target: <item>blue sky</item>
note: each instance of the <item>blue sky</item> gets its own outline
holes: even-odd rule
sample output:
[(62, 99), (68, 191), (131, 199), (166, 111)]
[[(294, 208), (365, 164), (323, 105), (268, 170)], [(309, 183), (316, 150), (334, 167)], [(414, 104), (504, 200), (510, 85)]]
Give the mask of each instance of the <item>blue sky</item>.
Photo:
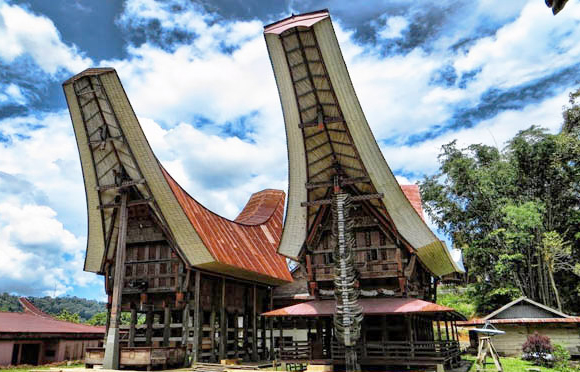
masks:
[(0, 1), (0, 265), (0, 290), (23, 295), (73, 295), (100, 299), (104, 297), (102, 278), (82, 271), (86, 238), (86, 205), (77, 149), (60, 82), (90, 66), (110, 66), (116, 68), (154, 151), (176, 179), (199, 201), (224, 216), (235, 217), (252, 192), (267, 188), (287, 189), (287, 166), (285, 136), (278, 95), (262, 33), (263, 25), (292, 14), (329, 7), (347, 65), (365, 113), (387, 160), (402, 183), (411, 183), (437, 171), (437, 155), (442, 145), (456, 138), (460, 144), (483, 143), (500, 147), (518, 131), (536, 123), (557, 132), (561, 124), (561, 111), (569, 92), (578, 86), (580, 67), (580, 1), (572, 0), (556, 18), (541, 0), (460, 0), (411, 2), (404, 0), (352, 2), (301, 0), (275, 2), (263, 0), (232, 1), (140, 0), (115, 1), (65, 0)]

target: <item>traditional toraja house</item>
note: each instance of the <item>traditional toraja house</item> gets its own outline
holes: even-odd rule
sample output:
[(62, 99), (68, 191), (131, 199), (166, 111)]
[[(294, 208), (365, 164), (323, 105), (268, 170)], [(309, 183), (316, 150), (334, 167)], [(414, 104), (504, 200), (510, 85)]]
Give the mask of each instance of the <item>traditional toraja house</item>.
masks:
[[(267, 346), (266, 323), (258, 314), (271, 309), (271, 287), (292, 281), (284, 256), (276, 252), (281, 235), (285, 195), (281, 190), (267, 190), (254, 194), (239, 216), (233, 221), (221, 217), (208, 210), (185, 192), (160, 164), (152, 152), (115, 71), (111, 68), (87, 69), (63, 84), (79, 149), (86, 191), (89, 227), (85, 270), (104, 275), (106, 292), (109, 296), (106, 346), (104, 350), (92, 350), (86, 364), (103, 363), (106, 368), (119, 368), (119, 358), (122, 366), (182, 365), (185, 360), (214, 362), (229, 358), (242, 358), (247, 361), (267, 360), (272, 354), (270, 341)], [(131, 321), (124, 334), (120, 337), (120, 316), (122, 311), (131, 313)], [(146, 318), (144, 324), (137, 324), (140, 317)]]
[(291, 17), (265, 27), (265, 37), (276, 79), (284, 115), (288, 146), (289, 170), (289, 190), (287, 212), (279, 252), (304, 266), (308, 293), (314, 300), (267, 312), (265, 316), (276, 319), (283, 338), (279, 351), (280, 359), (297, 362), (316, 361), (349, 369), (357, 368), (357, 364), (377, 367), (439, 365), (458, 359), (459, 351), (455, 321), (464, 318), (452, 309), (434, 304), (437, 278), (460, 271), (446, 247), (432, 232), (414, 207), (398, 184), (383, 156), (360, 107), (327, 11), (320, 11)]
[(83, 359), (86, 347), (95, 347), (102, 343), (105, 328), (72, 323), (58, 320), (36, 308), (27, 298), (20, 298), (19, 300), (24, 310), (23, 312), (0, 312), (0, 366), (27, 364), (33, 365), (71, 360)]
[[(574, 356), (580, 356), (580, 317), (573, 317), (524, 297), (522, 297), (507, 304), (483, 318), (458, 323), (460, 327), (474, 328), (479, 327), (489, 322), (496, 328), (505, 332), (505, 334), (493, 336), (493, 343), (498, 352), (503, 355), (514, 356), (522, 354), (522, 346), (527, 339), (527, 336), (537, 332), (550, 338), (552, 343), (561, 344)], [(469, 331), (471, 347), (477, 349), (478, 343), (478, 333)]]

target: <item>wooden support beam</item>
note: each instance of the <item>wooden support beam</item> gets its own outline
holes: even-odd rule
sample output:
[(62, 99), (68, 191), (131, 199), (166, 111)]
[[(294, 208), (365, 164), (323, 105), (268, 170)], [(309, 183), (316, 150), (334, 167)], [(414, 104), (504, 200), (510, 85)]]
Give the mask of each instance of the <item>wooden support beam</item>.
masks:
[(441, 335), (441, 328), (440, 321), (441, 320), (437, 319), (437, 326), (438, 340), (440, 341), (442, 340)]
[(253, 294), (252, 292), (252, 357), (253, 361), (258, 361), (258, 354), (257, 347), (258, 339), (257, 316), (257, 289), (255, 283), (252, 287)]
[(449, 333), (448, 322), (449, 321), (445, 320), (445, 324), (446, 336), (446, 340), (450, 340)]
[(135, 345), (135, 326), (137, 322), (137, 312), (135, 308), (131, 308), (131, 315), (130, 322), (129, 335), (128, 346), (130, 347), (134, 347)]
[[(383, 193), (378, 193), (374, 194), (366, 194), (351, 196), (351, 201), (359, 201), (375, 199), (381, 199), (385, 196), (384, 195)], [(317, 200), (308, 202), (302, 202), (301, 205), (303, 207), (312, 206), (325, 205), (332, 204), (332, 199), (321, 199)]]
[(213, 362), (217, 362), (218, 360), (217, 361), (218, 356), (215, 351), (216, 347), (216, 328), (215, 330), (216, 316), (215, 301), (213, 297), (212, 296), (209, 327), (210, 331), (211, 359)]
[[(344, 185), (350, 185), (360, 183), (366, 183), (370, 182), (370, 177), (354, 177), (352, 178), (343, 178), (339, 180), (339, 185), (343, 186)], [(305, 187), (308, 189), (322, 188), (333, 187), (335, 182), (331, 181), (326, 181), (324, 182), (315, 182), (305, 183)]]
[(146, 324), (145, 341), (147, 346), (152, 346), (152, 339), (153, 325), (154, 315), (152, 310), (148, 309), (146, 313)]
[(227, 354), (226, 351), (228, 334), (227, 329), (227, 323), (226, 302), (226, 281), (224, 277), (221, 280), (220, 318), (220, 334), (219, 355), (219, 359), (222, 360), (227, 358)]
[(201, 274), (200, 270), (195, 272), (194, 295), (194, 313), (193, 326), (194, 330), (193, 351), (193, 357), (192, 359), (193, 363), (197, 363), (200, 359), (200, 343), (202, 330), (200, 304), (201, 280)]
[[(127, 203), (126, 207), (131, 207), (133, 206), (147, 204), (153, 202), (154, 198), (144, 198), (146, 199), (137, 200), (133, 200)], [(113, 202), (114, 203), (108, 203), (97, 206), (97, 209), (101, 210), (111, 208), (119, 208), (121, 207), (121, 203), (117, 203)]]
[(234, 354), (236, 359), (239, 358), (239, 315), (238, 310), (235, 310), (234, 317), (235, 317), (234, 326), (234, 334), (235, 332), (234, 341)]
[[(182, 338), (181, 345), (186, 348), (186, 354), (187, 352), (187, 347), (189, 335), (190, 310), (189, 297), (189, 292), (186, 296), (186, 301), (185, 306), (183, 310), (182, 321), (182, 328), (183, 326), (182, 334)], [(185, 359), (188, 360), (188, 358)]]
[(108, 332), (103, 363), (104, 368), (109, 369), (119, 369), (120, 352), (119, 341), (119, 330), (121, 315), (122, 294), (124, 285), (124, 281), (126, 246), (127, 223), (128, 217), (127, 205), (128, 197), (127, 193), (121, 194), (119, 231), (117, 241), (115, 264), (115, 273), (112, 302), (111, 307), (111, 320)]
[(164, 311), (164, 316), (163, 320), (164, 324), (163, 339), (163, 346), (168, 347), (169, 345), (170, 332), (171, 316), (171, 309), (168, 304), (165, 304)]
[[(268, 319), (270, 332), (270, 353), (269, 357), (270, 361), (275, 359), (274, 352), (274, 321), (273, 317), (269, 317)], [(273, 301), (273, 288), (271, 287), (269, 291), (269, 311), (270, 311), (274, 310)]]
[(279, 354), (282, 354), (284, 349), (284, 345), (283, 328), (283, 317), (279, 317), (278, 319), (279, 335)]
[(120, 185), (115, 184), (111, 184), (98, 186), (95, 189), (98, 191), (102, 191), (114, 189), (121, 189), (141, 184), (145, 183), (145, 179), (138, 179), (136, 180), (126, 181), (121, 183)]

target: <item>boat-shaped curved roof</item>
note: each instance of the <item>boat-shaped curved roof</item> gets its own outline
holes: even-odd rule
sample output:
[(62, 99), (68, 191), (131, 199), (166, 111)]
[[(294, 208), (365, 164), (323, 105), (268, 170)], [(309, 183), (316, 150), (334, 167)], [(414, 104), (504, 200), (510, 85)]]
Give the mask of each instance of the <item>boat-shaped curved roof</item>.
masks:
[(285, 258), (276, 252), (282, 231), (285, 194), (279, 190), (265, 190), (252, 195), (248, 203), (236, 220), (232, 221), (213, 213), (187, 194), (160, 164), (149, 145), (115, 70), (111, 68), (96, 68), (86, 70), (66, 81), (63, 85), (72, 120), (80, 155), (87, 199), (88, 221), (88, 237), (85, 270), (102, 273), (106, 259), (112, 259), (118, 232), (118, 202), (119, 188), (129, 188), (131, 196), (128, 205), (147, 204), (163, 228), (168, 240), (188, 266), (253, 281), (274, 285), (292, 281)]
[(382, 224), (395, 231), (403, 244), (416, 254), (422, 264), (436, 276), (462, 271), (454, 262), (446, 247), (429, 228), (418, 209), (420, 200), (416, 198), (418, 190), (405, 190), (401, 188), (384, 157), (365, 117), (350, 78), (328, 11), (324, 10), (290, 17), (265, 27), (264, 34), (276, 80), (284, 116), (288, 148), (289, 170), (288, 207), (279, 252), (293, 259), (298, 259), (306, 241), (317, 225), (317, 217), (320, 213), (337, 180), (346, 179), (352, 194), (369, 204), (377, 212)]

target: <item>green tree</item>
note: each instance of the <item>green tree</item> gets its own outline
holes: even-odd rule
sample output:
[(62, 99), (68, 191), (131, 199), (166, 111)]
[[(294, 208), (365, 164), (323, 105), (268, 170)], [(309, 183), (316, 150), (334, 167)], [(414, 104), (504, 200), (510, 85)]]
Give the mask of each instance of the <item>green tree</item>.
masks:
[(54, 318), (61, 320), (74, 323), (80, 323), (81, 319), (78, 313), (72, 313), (65, 309), (64, 309)]
[(437, 226), (452, 238), (454, 245), (463, 249), (471, 286), (469, 293), (474, 298), (479, 312), (486, 312), (522, 294), (551, 306), (561, 307), (572, 312), (580, 312), (580, 285), (576, 274), (580, 274), (580, 139), (577, 133), (580, 108), (576, 102), (580, 90), (570, 95), (571, 106), (564, 110), (564, 122), (561, 133), (551, 134), (544, 129), (533, 126), (519, 133), (509, 141), (504, 149), (478, 144), (459, 149), (455, 141), (443, 146), (439, 156), (440, 170), (436, 175), (424, 179), (420, 185), (426, 211)]

